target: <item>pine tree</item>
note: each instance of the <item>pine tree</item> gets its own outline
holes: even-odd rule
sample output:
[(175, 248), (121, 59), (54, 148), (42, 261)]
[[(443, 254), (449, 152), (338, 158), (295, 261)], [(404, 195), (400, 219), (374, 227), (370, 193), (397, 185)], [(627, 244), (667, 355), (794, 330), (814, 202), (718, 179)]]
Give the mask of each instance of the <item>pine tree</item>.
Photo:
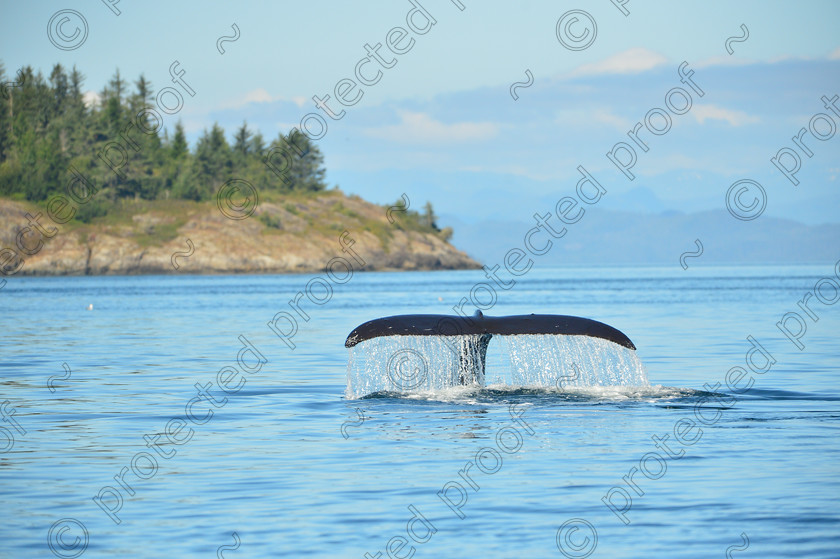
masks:
[(120, 130), (125, 120), (123, 117), (124, 109), (122, 103), (124, 93), (125, 83), (122, 79), (118, 69), (109, 83), (103, 90), (101, 94), (102, 102), (102, 123), (108, 135), (112, 137), (118, 136)]
[(431, 202), (427, 201), (424, 206), (423, 213), (421, 216), (421, 224), (427, 227), (431, 228), (435, 230), (439, 230), (436, 221), (437, 221), (437, 217), (434, 212)]
[(230, 178), (233, 163), (231, 150), (225, 138), (223, 129), (215, 122), (210, 131), (205, 130), (198, 141), (190, 170), (176, 188), (178, 196), (189, 199), (202, 200), (211, 198), (221, 185)]
[[(326, 189), (324, 159), (317, 145), (312, 142), (306, 135), (294, 130), (284, 137), (287, 152), (291, 158), (291, 164), (286, 177), (291, 184), (290, 189), (315, 192)], [(305, 154), (300, 157), (300, 153)]]
[[(19, 197), (41, 202), (62, 189), (69, 179), (70, 165), (92, 181), (100, 192), (87, 210), (78, 212), (78, 219), (87, 220), (102, 214), (103, 208), (119, 199), (138, 197), (149, 199), (176, 197), (195, 200), (210, 200), (221, 185), (232, 178), (247, 180), (258, 188), (285, 191), (316, 192), (326, 189), (324, 158), (318, 146), (301, 132), (281, 133), (270, 146), (288, 155), (282, 181), (263, 162), (268, 147), (262, 135), (244, 122), (234, 131), (231, 144), (226, 140), (225, 131), (217, 124), (204, 131), (192, 151), (188, 144), (183, 124), (178, 121), (171, 134), (159, 131), (155, 116), (143, 109), (153, 106), (153, 86), (141, 73), (130, 92), (118, 68), (102, 90), (97, 102), (86, 105), (85, 77), (75, 66), (68, 72), (61, 64), (54, 64), (47, 80), (30, 66), (23, 67), (11, 77), (0, 62), (0, 83), (21, 82), (19, 86), (8, 88), (7, 95), (0, 100), (0, 195)], [(437, 228), (432, 205), (428, 203), (424, 218), (428, 227)], [(108, 165), (106, 146), (110, 146), (110, 163), (119, 165), (118, 173)], [(421, 217), (411, 212), (415, 224)], [(128, 161), (121, 163), (123, 149)]]
[(261, 133), (257, 132), (253, 136), (250, 143), (251, 143), (249, 150), (251, 154), (255, 156), (255, 159), (258, 159), (262, 154), (265, 148), (265, 144), (264, 139)]
[(54, 102), (52, 116), (57, 117), (64, 115), (69, 95), (69, 80), (63, 68), (60, 64), (56, 64), (53, 69), (50, 75), (50, 82), (52, 89), (52, 95)]
[[(11, 119), (9, 115), (9, 111), (13, 93), (12, 88), (7, 88), (6, 93), (8, 100), (4, 98), (0, 99), (0, 164), (7, 159), (7, 153), (11, 146)], [(0, 84), (4, 84), (8, 81), (6, 78), (4, 65), (0, 61)]]
[(188, 147), (183, 126), (180, 120), (176, 123), (174, 137), (173, 138), (170, 150), (170, 158), (173, 160), (179, 160), (185, 157), (188, 153)]
[(247, 157), (251, 149), (251, 145), (250, 141), (252, 133), (248, 128), (246, 122), (243, 122), (242, 126), (238, 129), (234, 136), (235, 143), (233, 149), (234, 153), (241, 157), (244, 161)]
[(252, 146), (251, 142), (252, 132), (248, 129), (246, 121), (242, 125), (237, 131), (234, 136), (233, 155), (233, 161), (234, 173), (238, 175), (243, 175), (247, 174), (251, 155)]

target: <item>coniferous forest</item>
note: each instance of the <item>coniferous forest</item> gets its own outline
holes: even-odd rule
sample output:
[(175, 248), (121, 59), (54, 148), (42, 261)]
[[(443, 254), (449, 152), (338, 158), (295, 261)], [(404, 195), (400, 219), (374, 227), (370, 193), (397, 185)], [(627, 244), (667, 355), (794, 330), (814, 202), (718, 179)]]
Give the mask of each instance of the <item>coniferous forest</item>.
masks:
[[(182, 125), (178, 121), (171, 134), (155, 116), (152, 85), (142, 74), (131, 84), (117, 71), (101, 91), (97, 103), (85, 103), (85, 76), (75, 67), (68, 69), (56, 63), (47, 78), (27, 65), (10, 76), (0, 62), (0, 84), (7, 84), (0, 99), (0, 196), (39, 203), (62, 191), (76, 172), (95, 185), (96, 195), (76, 212), (75, 219), (85, 222), (105, 214), (122, 199), (158, 200), (163, 199), (210, 200), (225, 182), (234, 178), (248, 181), (260, 192), (316, 192), (326, 189), (323, 157), (316, 144), (300, 133), (282, 134), (270, 142), (243, 122), (229, 142), (224, 130), (216, 124), (204, 130), (193, 149), (189, 148)], [(281, 152), (295, 156), (282, 158), (282, 177), (265, 162), (267, 155)]]

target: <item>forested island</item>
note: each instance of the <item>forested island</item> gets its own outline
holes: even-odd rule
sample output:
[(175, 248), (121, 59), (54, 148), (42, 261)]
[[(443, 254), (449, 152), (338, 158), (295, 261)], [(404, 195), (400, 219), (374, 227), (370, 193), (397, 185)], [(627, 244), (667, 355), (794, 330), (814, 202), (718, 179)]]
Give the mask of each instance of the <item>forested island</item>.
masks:
[(477, 267), (476, 263), (448, 243), (453, 231), (439, 228), (430, 202), (419, 213), (407, 194), (390, 206), (378, 206), (326, 186), (324, 158), (316, 142), (295, 130), (268, 141), (244, 122), (229, 139), (217, 123), (204, 130), (191, 150), (180, 121), (170, 135), (153, 101), (153, 86), (142, 75), (129, 86), (118, 71), (97, 96), (84, 95), (84, 75), (75, 67), (68, 71), (57, 63), (47, 78), (27, 65), (10, 77), (0, 63), (2, 95), (0, 109), (0, 275), (53, 274), (297, 272), (318, 271), (351, 241), (364, 269), (448, 269)]

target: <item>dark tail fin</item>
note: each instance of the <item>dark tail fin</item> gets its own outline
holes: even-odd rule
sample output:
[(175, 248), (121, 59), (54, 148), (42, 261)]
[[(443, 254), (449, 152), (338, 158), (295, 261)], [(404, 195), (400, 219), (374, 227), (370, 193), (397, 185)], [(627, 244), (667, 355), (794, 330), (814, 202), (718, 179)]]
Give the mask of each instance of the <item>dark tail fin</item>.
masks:
[(345, 346), (349, 348), (369, 339), (385, 336), (464, 336), (459, 339), (460, 369), (459, 376), (461, 384), (475, 383), (484, 384), (484, 369), (487, 347), (492, 335), (545, 334), (560, 335), (580, 335), (601, 338), (633, 350), (635, 346), (624, 333), (606, 324), (586, 318), (561, 315), (523, 315), (500, 317), (486, 317), (478, 310), (473, 317), (438, 315), (401, 315), (381, 318), (369, 321), (355, 328), (346, 339)]
[(529, 334), (581, 335), (602, 338), (633, 350), (637, 348), (624, 333), (606, 324), (593, 320), (579, 317), (560, 315), (539, 315), (535, 314), (500, 317), (486, 317), (479, 311), (472, 317), (437, 315), (400, 315), (375, 319), (362, 324), (351, 332), (344, 345), (348, 348), (368, 339), (384, 336), (412, 335), (417, 336), (456, 336), (474, 334), (492, 334), (506, 335)]

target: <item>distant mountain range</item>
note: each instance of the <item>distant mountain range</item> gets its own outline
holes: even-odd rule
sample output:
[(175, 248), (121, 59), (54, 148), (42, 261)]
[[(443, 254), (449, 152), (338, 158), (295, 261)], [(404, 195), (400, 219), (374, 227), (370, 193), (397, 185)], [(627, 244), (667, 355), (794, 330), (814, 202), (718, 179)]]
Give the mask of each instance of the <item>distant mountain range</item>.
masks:
[[(568, 232), (562, 239), (552, 239), (554, 244), (547, 254), (534, 258), (545, 264), (558, 265), (566, 263), (593, 265), (606, 264), (678, 264), (682, 253), (699, 253), (695, 240), (699, 239), (703, 247), (702, 257), (686, 260), (689, 264), (702, 262), (728, 264), (753, 263), (816, 263), (837, 260), (840, 256), (840, 222), (813, 226), (763, 215), (752, 221), (739, 221), (723, 209), (689, 214), (673, 211), (651, 214), (592, 209), (588, 210), (578, 223), (568, 226)], [(453, 244), (482, 263), (502, 263), (505, 252), (515, 247), (524, 248), (524, 235), (537, 223), (520, 221), (485, 221), (469, 224), (455, 216), (442, 215), (439, 222), (454, 228)], [(542, 246), (549, 237), (545, 232), (533, 237), (534, 246)], [(558, 223), (554, 217), (550, 223)]]

